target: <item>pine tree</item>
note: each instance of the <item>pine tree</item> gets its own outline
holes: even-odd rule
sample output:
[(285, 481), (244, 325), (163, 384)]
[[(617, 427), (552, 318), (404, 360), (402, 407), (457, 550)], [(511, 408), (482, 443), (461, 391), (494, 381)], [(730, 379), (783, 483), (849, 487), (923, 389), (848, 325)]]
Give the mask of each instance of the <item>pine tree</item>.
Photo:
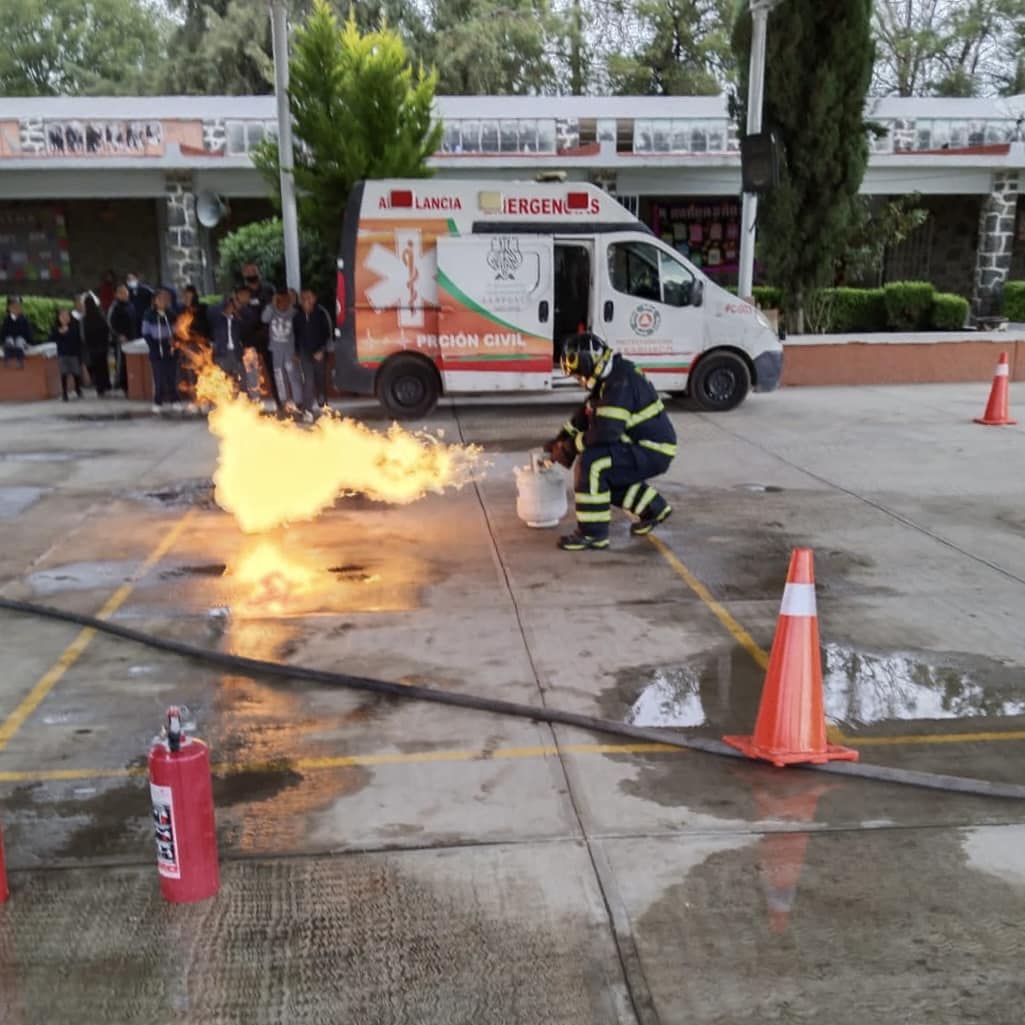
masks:
[[(841, 4), (824, 4), (819, 0), (783, 0), (769, 16), (763, 122), (766, 130), (775, 130), (784, 147), (785, 161), (781, 185), (760, 201), (758, 218), (759, 250), (771, 282), (783, 289), (788, 308), (799, 317), (804, 300), (811, 290), (830, 281), (838, 254), (844, 250), (854, 219), (854, 208), (868, 160), (868, 125), (865, 118), (866, 98), (873, 74), (872, 0), (846, 0)], [(740, 123), (744, 125), (751, 37), (751, 18), (744, 3), (734, 31), (734, 47), (740, 71)]]
[[(295, 32), (291, 45), (289, 94), (295, 144), (295, 175), (300, 223), (320, 238), (327, 252), (336, 253), (346, 201), (355, 182), (367, 178), (429, 176), (427, 160), (441, 146), (442, 126), (434, 120), (435, 75), (412, 67), (402, 38), (385, 25), (375, 31), (362, 33), (352, 15), (342, 26), (326, 0), (316, 0), (310, 15)], [(273, 196), (278, 196), (278, 155), (276, 143), (267, 139), (253, 155), (254, 162), (267, 178)]]

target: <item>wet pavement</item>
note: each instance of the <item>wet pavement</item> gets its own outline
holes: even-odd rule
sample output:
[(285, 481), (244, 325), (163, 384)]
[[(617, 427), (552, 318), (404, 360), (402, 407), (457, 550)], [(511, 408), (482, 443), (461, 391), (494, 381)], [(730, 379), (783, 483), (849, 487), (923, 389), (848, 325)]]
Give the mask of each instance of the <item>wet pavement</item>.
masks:
[[(183, 1022), (652, 1023), (856, 1022), (1019, 1023), (1025, 993), (1018, 936), (1025, 903), (1025, 804), (854, 781), (630, 744), (623, 739), (303, 683), (247, 679), (102, 636), (77, 644), (75, 627), (2, 614), (0, 641), (0, 811), (13, 897), (0, 910), (0, 1022), (137, 1022), (168, 1014)], [(255, 537), (241, 534), (212, 499), (217, 447), (201, 420), (158, 421), (118, 402), (0, 407), (1, 593), (95, 614), (153, 633), (238, 654), (564, 709), (709, 737), (751, 731), (792, 546), (815, 549), (826, 710), (834, 731), (867, 762), (1025, 784), (1025, 429), (985, 429), (969, 422), (985, 399), (963, 386), (917, 388), (797, 390), (756, 398), (726, 417), (674, 411), (682, 451), (664, 485), (677, 510), (659, 537), (737, 628), (733, 632), (653, 543), (631, 539), (619, 520), (609, 553), (559, 554), (553, 530), (529, 530), (516, 517), (513, 469), (565, 419), (561, 403), (443, 406), (426, 427), (484, 447), (490, 468), (474, 486), (399, 508), (350, 497), (316, 520)], [(212, 750), (223, 887), (216, 899), (191, 908), (161, 902), (154, 865), (144, 758), (166, 704), (183, 701)], [(251, 574), (268, 556), (284, 568), (272, 581)]]

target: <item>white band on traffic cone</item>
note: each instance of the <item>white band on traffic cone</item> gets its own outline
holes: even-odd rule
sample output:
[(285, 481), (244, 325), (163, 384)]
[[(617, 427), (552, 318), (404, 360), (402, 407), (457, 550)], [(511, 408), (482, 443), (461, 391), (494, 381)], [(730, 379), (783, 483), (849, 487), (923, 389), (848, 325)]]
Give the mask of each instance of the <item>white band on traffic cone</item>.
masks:
[(1009, 365), (1005, 363), (1001, 363), (996, 367), (995, 374), (996, 377), (1005, 377), (1009, 376)]
[(787, 583), (785, 587), (780, 610), (780, 615), (793, 616), (814, 617), (817, 613), (815, 590), (815, 584), (797, 583)]

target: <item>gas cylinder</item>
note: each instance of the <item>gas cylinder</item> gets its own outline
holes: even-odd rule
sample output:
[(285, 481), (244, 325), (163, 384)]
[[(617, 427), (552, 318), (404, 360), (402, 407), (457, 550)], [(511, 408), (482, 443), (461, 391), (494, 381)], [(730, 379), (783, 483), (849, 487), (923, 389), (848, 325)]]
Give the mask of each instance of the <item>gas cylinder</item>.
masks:
[(556, 526), (567, 511), (567, 496), (565, 479), (560, 468), (545, 461), (543, 453), (536, 450), (530, 453), (530, 466), (515, 468), (517, 487), (517, 514), (528, 526), (538, 528)]
[(163, 736), (155, 741), (149, 753), (149, 780), (158, 869), (162, 894), (167, 901), (184, 903), (204, 900), (216, 894), (219, 887), (219, 870), (209, 752), (207, 745), (197, 738), (186, 736), (182, 726), (180, 708), (171, 706), (168, 712)]

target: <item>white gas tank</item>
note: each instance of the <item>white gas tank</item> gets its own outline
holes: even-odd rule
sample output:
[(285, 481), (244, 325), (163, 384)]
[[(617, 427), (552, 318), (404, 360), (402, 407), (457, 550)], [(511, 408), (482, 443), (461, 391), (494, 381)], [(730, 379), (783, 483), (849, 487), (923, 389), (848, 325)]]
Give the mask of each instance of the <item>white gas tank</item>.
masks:
[(560, 467), (547, 462), (542, 452), (537, 450), (530, 453), (531, 462), (527, 467), (515, 467), (517, 486), (517, 514), (529, 527), (542, 528), (557, 526), (567, 510), (567, 489), (564, 475)]

